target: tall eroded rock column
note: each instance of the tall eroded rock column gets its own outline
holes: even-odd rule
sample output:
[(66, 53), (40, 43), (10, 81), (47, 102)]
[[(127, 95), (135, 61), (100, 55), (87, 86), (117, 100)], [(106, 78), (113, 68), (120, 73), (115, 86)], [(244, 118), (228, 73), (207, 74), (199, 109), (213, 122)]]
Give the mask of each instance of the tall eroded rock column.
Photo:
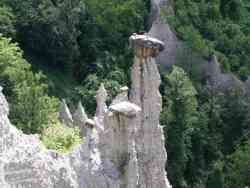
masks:
[(159, 118), (162, 107), (162, 99), (159, 92), (159, 88), (161, 81), (155, 60), (155, 58), (164, 48), (164, 43), (154, 38), (152, 38), (147, 35), (141, 35), (133, 34), (130, 38), (130, 42), (135, 54), (134, 63), (131, 76), (132, 83), (130, 97), (130, 101), (141, 107), (141, 111), (140, 114), (136, 120), (136, 149), (138, 161), (139, 177), (139, 188), (170, 188), (170, 186), (166, 176), (165, 168), (165, 164), (167, 157), (164, 145), (164, 138), (162, 129), (159, 123)]

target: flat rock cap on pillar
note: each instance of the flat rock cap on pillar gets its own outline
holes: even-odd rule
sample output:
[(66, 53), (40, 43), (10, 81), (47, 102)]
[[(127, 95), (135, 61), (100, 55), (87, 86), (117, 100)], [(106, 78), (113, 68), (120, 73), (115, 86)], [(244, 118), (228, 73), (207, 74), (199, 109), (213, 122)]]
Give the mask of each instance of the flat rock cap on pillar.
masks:
[(161, 41), (155, 38), (150, 37), (148, 34), (144, 34), (142, 35), (134, 33), (130, 38), (129, 41), (130, 41), (130, 45), (135, 51), (135, 55), (139, 57), (143, 57), (145, 58), (150, 57), (154, 57), (158, 55), (159, 53), (160, 52), (164, 50), (164, 48), (165, 44)]
[(90, 119), (87, 119), (85, 123), (85, 127), (86, 126), (90, 128), (94, 128), (95, 127), (95, 123), (94, 120)]

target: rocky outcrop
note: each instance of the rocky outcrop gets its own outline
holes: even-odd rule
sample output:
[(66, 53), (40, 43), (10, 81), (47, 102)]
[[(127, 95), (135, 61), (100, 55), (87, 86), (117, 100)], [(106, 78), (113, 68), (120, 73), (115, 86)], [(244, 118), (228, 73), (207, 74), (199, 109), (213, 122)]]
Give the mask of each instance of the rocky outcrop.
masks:
[(231, 73), (224, 73), (222, 72), (222, 68), (215, 55), (213, 55), (209, 61), (205, 63), (204, 64), (202, 69), (203, 73), (203, 75), (205, 78), (207, 82), (207, 86), (208, 86), (212, 89), (219, 91), (225, 91), (223, 92), (229, 91), (233, 89), (240, 88), (244, 88), (244, 83), (242, 82), (235, 76)]
[(170, 188), (165, 171), (166, 154), (162, 129), (159, 124), (159, 117), (161, 109), (161, 96), (158, 90), (160, 83), (160, 77), (155, 62), (155, 58), (164, 48), (164, 44), (159, 40), (143, 35), (133, 35), (130, 40), (135, 52), (135, 58), (132, 70), (132, 86), (129, 99), (127, 88), (123, 87), (120, 93), (108, 108), (106, 105), (107, 92), (102, 84), (96, 95), (97, 105), (96, 116), (92, 119), (88, 119), (81, 104), (80, 103), (72, 119), (65, 102), (61, 105), (67, 113), (67, 121), (72, 122), (77, 122), (77, 126), (84, 130), (85, 138), (85, 142), (79, 146), (72, 152), (68, 154), (62, 155), (44, 148), (36, 135), (25, 135), (11, 124), (8, 118), (8, 114), (9, 110), (7, 101), (0, 90), (0, 188), (65, 188)]

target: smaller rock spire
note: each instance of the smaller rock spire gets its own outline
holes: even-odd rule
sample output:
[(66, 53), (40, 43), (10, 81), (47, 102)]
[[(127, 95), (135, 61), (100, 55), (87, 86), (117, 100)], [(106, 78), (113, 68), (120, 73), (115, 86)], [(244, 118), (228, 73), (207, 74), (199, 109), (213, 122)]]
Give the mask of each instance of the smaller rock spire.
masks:
[(73, 127), (73, 119), (70, 111), (66, 103), (65, 99), (63, 99), (60, 105), (59, 114), (59, 119), (61, 122), (62, 123), (67, 126), (69, 127)]
[(81, 132), (81, 135), (86, 136), (86, 129), (85, 124), (88, 118), (88, 117), (82, 105), (81, 101), (79, 101), (78, 106), (74, 114), (73, 115), (74, 126), (75, 126), (79, 128)]
[(107, 93), (106, 88), (105, 90), (104, 84), (100, 84), (102, 85), (100, 86), (97, 92), (96, 99), (97, 105), (95, 117), (96, 115), (96, 118), (97, 122), (98, 120), (97, 124), (99, 125), (103, 125), (103, 122), (105, 114), (107, 111), (107, 107), (106, 102), (108, 94)]

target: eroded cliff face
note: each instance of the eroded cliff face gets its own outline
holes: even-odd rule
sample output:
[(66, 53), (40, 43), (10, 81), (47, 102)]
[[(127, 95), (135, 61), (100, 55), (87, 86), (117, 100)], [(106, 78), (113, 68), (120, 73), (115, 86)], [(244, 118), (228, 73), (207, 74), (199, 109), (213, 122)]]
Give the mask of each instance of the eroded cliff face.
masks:
[[(161, 109), (161, 96), (158, 89), (160, 84), (160, 77), (155, 62), (155, 58), (164, 48), (164, 44), (160, 41), (145, 35), (134, 35), (129, 39), (135, 51), (135, 58), (132, 70), (132, 88), (128, 97), (128, 87), (121, 88), (121, 93), (117, 96), (109, 107), (106, 106), (107, 94), (103, 84), (97, 92), (97, 108), (95, 117), (89, 120), (80, 102), (77, 110), (72, 117), (68, 109), (62, 113), (62, 119), (66, 117), (66, 124), (78, 126), (82, 131), (85, 137), (85, 142), (77, 148), (72, 153), (65, 155), (61, 155), (53, 151), (45, 149), (36, 135), (25, 135), (11, 124), (8, 118), (9, 109), (8, 104), (2, 92), (0, 92), (0, 188), (59, 188), (170, 188), (165, 171), (166, 154), (162, 129), (159, 124), (159, 117)], [(67, 109), (65, 101), (61, 107)]]

